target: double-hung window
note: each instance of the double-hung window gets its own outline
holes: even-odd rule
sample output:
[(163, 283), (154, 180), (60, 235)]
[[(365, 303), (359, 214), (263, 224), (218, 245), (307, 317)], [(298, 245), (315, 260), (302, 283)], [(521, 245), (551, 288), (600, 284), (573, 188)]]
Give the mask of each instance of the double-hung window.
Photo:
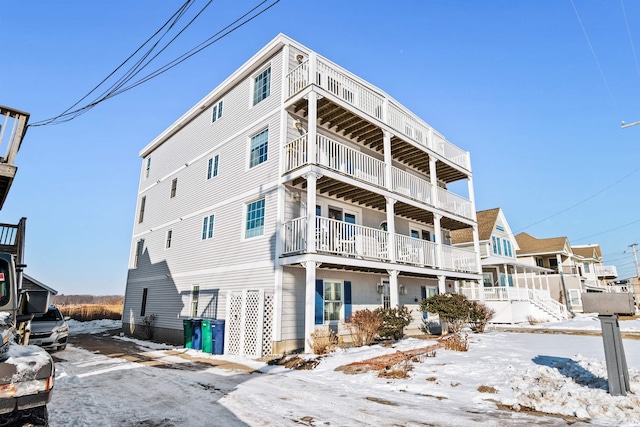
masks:
[(253, 104), (254, 106), (263, 100), (267, 98), (270, 94), (270, 86), (271, 68), (269, 67), (263, 71), (254, 78), (253, 87)]
[(139, 218), (139, 223), (142, 223), (144, 219), (144, 215), (146, 202), (146, 196), (143, 196), (140, 203)]
[(169, 249), (171, 248), (172, 238), (172, 231), (173, 230), (169, 229), (166, 234), (165, 249)]
[(590, 263), (588, 262), (583, 262), (583, 265), (585, 273), (590, 273)]
[(172, 181), (170, 194), (170, 198), (174, 198), (176, 196), (177, 186), (177, 178), (174, 178)]
[(268, 129), (265, 129), (251, 138), (250, 159), (250, 167), (253, 167), (266, 161), (267, 161), (268, 149)]
[(134, 257), (134, 263), (133, 267), (137, 269), (138, 266), (140, 255), (142, 255), (143, 247), (143, 240), (138, 240), (136, 244), (136, 247)]
[(202, 240), (210, 239), (213, 237), (214, 221), (214, 215), (209, 215), (211, 216), (204, 217), (203, 221), (202, 234)]
[(261, 199), (247, 204), (245, 228), (245, 238), (250, 238), (263, 235), (264, 233), (265, 205), (265, 199)]
[(335, 321), (340, 320), (340, 316), (342, 305), (342, 284), (339, 282), (332, 282), (326, 281), (324, 284), (324, 321)]
[(199, 285), (194, 285), (192, 286), (191, 299), (190, 316), (193, 317), (197, 317), (198, 310), (199, 290)]
[(208, 162), (207, 175), (207, 179), (212, 179), (210, 178), (214, 177), (218, 175), (218, 173), (219, 155), (215, 155), (215, 157), (209, 159)]
[(145, 174), (145, 178), (148, 178), (150, 173), (151, 159), (151, 157), (148, 157), (146, 160)]
[(218, 103), (214, 104), (212, 111), (212, 122), (216, 122), (218, 119), (222, 118), (223, 105), (223, 101), (221, 99)]

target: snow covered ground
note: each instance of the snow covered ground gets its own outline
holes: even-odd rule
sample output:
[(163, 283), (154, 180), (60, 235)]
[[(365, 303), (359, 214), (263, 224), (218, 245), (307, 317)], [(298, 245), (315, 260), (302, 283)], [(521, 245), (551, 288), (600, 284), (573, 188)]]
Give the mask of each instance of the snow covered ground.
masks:
[[(339, 366), (381, 355), (434, 344), (431, 340), (405, 339), (391, 347), (376, 346), (341, 350), (323, 358), (314, 370), (292, 370), (243, 357), (213, 356), (182, 348), (137, 341), (144, 356), (157, 362), (147, 363), (88, 352), (73, 345), (73, 335), (67, 350), (55, 353), (57, 374), (53, 400), (49, 406), (51, 426), (414, 426), (426, 425), (449, 426), (574, 425), (607, 426), (640, 426), (640, 340), (625, 339), (624, 344), (630, 376), (632, 393), (627, 396), (610, 396), (607, 391), (607, 374), (601, 337), (558, 334), (541, 334), (492, 331), (484, 334), (469, 334), (469, 352), (457, 352), (438, 349), (434, 357), (425, 357), (414, 363), (407, 379), (379, 378), (375, 372), (351, 375), (334, 370)], [(256, 370), (252, 373), (188, 364), (183, 356), (204, 357), (241, 363)], [(582, 315), (570, 321), (537, 326), (560, 329), (599, 329), (599, 321), (594, 316)], [(71, 321), (71, 333), (96, 333), (119, 326), (119, 322), (103, 321), (80, 323)], [(622, 331), (640, 331), (640, 320), (620, 321)], [(114, 337), (110, 339), (132, 342), (128, 338)], [(528, 407), (541, 413), (525, 412)]]

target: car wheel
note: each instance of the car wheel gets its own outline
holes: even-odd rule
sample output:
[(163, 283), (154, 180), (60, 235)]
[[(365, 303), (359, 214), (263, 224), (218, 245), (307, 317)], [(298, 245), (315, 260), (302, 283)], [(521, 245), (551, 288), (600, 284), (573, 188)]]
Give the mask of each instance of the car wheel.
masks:
[(66, 344), (62, 345), (57, 347), (57, 351), (61, 351), (66, 349)]
[(37, 427), (48, 427), (48, 411), (46, 406), (37, 407), (20, 411), (15, 411), (11, 413), (0, 416), (0, 425), (3, 426)]

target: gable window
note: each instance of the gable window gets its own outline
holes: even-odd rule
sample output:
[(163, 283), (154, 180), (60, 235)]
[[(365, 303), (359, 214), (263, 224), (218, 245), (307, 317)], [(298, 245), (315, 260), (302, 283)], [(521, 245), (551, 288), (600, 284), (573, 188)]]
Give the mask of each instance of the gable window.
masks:
[(253, 103), (254, 106), (263, 100), (267, 98), (270, 94), (270, 86), (271, 68), (269, 67), (254, 78)]
[(140, 316), (145, 316), (146, 312), (147, 297), (148, 293), (148, 288), (143, 288), (142, 301), (141, 305)]
[(199, 285), (194, 285), (192, 286), (191, 297), (190, 316), (193, 317), (197, 317), (198, 307), (199, 293)]
[(222, 118), (223, 102), (221, 99), (217, 104), (214, 104), (212, 111), (212, 122), (216, 122), (218, 119)]
[(245, 229), (245, 238), (250, 238), (262, 235), (264, 234), (265, 199), (263, 199), (250, 203), (247, 205)]
[(172, 230), (170, 229), (167, 231), (165, 245), (165, 249), (167, 249), (171, 248), (172, 234)]
[(210, 179), (218, 175), (218, 171), (219, 155), (215, 155), (214, 157), (209, 159), (208, 162), (207, 175), (207, 179)]
[(146, 196), (143, 196), (141, 200), (139, 214), (139, 223), (142, 223), (144, 218), (144, 214), (146, 201)]
[(177, 186), (177, 178), (174, 178), (172, 181), (171, 187), (170, 198), (174, 198), (176, 196)]
[(202, 234), (202, 240), (204, 240), (209, 239), (213, 237), (214, 219), (214, 215), (211, 215), (207, 217), (204, 217), (203, 223)]
[(268, 152), (268, 129), (267, 129), (255, 135), (251, 138), (250, 159), (250, 167), (253, 167), (266, 161)]
[(148, 178), (150, 173), (151, 157), (148, 157), (146, 160), (145, 174), (145, 178)]
[(510, 241), (506, 239), (503, 239), (503, 241), (504, 255), (507, 256), (511, 257), (512, 256), (511, 245)]

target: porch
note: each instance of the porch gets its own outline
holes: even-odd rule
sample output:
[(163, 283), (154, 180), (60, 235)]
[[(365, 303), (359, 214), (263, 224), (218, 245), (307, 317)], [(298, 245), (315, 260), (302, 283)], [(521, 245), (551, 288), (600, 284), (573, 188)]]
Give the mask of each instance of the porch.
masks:
[[(317, 134), (314, 149), (310, 151), (308, 133), (297, 138), (283, 146), (284, 169), (283, 173), (288, 174), (306, 165), (317, 165), (323, 169), (330, 170), (357, 180), (411, 199), (427, 206), (440, 209), (467, 219), (474, 219), (472, 204), (470, 200), (435, 185), (429, 181), (395, 167), (389, 167), (385, 162), (374, 157), (348, 147), (323, 135)], [(315, 153), (315, 159), (310, 159), (309, 153)]]
[[(383, 230), (353, 224), (330, 218), (316, 217), (315, 238), (315, 248), (307, 248), (307, 217), (300, 217), (287, 222), (283, 225), (285, 240), (283, 250), (283, 257), (304, 253), (313, 252), (332, 255), (358, 260), (364, 260), (440, 269), (454, 272), (477, 273), (478, 269), (475, 252), (412, 237), (396, 234), (391, 239), (391, 233)], [(340, 259), (336, 257), (336, 263), (340, 265)]]

